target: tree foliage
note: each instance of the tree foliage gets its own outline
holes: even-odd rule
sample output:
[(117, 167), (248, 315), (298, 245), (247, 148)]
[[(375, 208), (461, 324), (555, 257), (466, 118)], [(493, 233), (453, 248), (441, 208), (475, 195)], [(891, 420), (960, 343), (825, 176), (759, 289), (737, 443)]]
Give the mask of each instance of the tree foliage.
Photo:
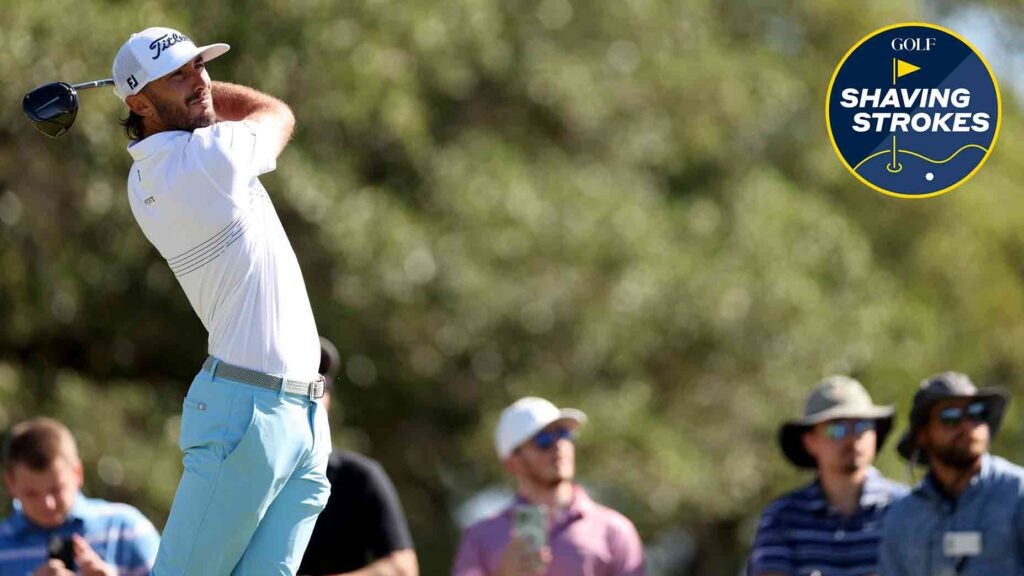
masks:
[[(181, 468), (175, 443), (180, 399), (205, 353), (205, 335), (164, 262), (140, 233), (125, 202), (126, 142), (116, 120), (126, 112), (109, 92), (82, 92), (78, 124), (60, 141), (37, 135), (13, 103), (35, 84), (106, 77), (115, 51), (131, 31), (156, 24), (179, 28), (200, 42), (228, 41), (234, 49), (208, 66), (213, 77), (251, 85), (290, 102), (300, 122), (295, 140), (265, 179), (303, 268), (321, 333), (335, 340), (346, 359), (333, 418), (336, 441), (381, 459), (397, 483), (411, 520), (426, 575), (445, 573), (459, 535), (451, 511), (478, 490), (503, 480), (490, 440), (497, 413), (518, 396), (533, 394), (581, 408), (592, 417), (580, 441), (580, 479), (635, 520), (649, 544), (672, 539), (680, 527), (697, 542), (696, 574), (724, 574), (737, 570), (759, 509), (767, 500), (801, 479), (779, 455), (774, 436), (781, 421), (799, 414), (807, 391), (818, 377), (841, 371), (862, 379), (879, 403), (896, 403), (904, 416), (917, 381), (938, 370), (957, 369), (1018, 391), (1022, 370), (1024, 233), (1021, 94), (1006, 80), (1001, 136), (985, 168), (960, 190), (926, 201), (899, 201), (865, 189), (842, 168), (827, 140), (822, 109), (829, 76), (842, 54), (866, 33), (895, 21), (926, 20), (957, 27), (966, 9), (958, 4), (705, 1), (435, 0), (338, 3), (321, 0), (244, 0), (176, 4), (60, 1), (30, 4), (0, 0), (3, 107), (0, 121), (0, 425), (43, 412), (72, 424), (83, 446), (90, 492), (136, 503), (161, 524)], [(993, 3), (972, 6), (1008, 31), (1020, 31), (1021, 12)], [(1012, 410), (996, 449), (1016, 458), (1024, 442)], [(996, 73), (1020, 65), (1020, 46), (1008, 42)], [(899, 478), (902, 467), (888, 450), (879, 465)]]

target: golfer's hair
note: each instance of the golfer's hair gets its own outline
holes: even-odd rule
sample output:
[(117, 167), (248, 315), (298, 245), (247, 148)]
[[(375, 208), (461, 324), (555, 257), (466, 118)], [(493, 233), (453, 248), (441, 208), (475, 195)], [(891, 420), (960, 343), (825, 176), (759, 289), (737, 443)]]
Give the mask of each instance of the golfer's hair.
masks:
[(143, 118), (132, 111), (129, 111), (128, 117), (120, 121), (121, 124), (124, 128), (126, 136), (131, 140), (135, 141), (143, 139)]
[(54, 419), (40, 417), (18, 423), (11, 428), (3, 448), (3, 461), (5, 469), (10, 472), (15, 464), (21, 464), (36, 472), (47, 470), (60, 457), (69, 462), (78, 462), (78, 455), (75, 440), (67, 427)]

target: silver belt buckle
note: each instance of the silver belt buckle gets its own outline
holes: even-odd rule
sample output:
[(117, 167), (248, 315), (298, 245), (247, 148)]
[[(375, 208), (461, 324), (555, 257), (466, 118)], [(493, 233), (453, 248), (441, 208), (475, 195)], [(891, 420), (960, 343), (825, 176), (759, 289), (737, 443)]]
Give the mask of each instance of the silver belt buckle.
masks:
[(309, 390), (309, 400), (314, 401), (322, 398), (325, 394), (325, 381), (322, 376), (315, 381), (310, 383)]

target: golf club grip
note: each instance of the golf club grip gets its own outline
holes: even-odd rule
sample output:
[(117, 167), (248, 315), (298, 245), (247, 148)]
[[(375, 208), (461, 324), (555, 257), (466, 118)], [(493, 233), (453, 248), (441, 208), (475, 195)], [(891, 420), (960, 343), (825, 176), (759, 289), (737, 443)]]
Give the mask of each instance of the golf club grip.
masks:
[(114, 83), (113, 79), (104, 79), (100, 80), (71, 85), (73, 89), (80, 90), (89, 89), (99, 87), (113, 85)]

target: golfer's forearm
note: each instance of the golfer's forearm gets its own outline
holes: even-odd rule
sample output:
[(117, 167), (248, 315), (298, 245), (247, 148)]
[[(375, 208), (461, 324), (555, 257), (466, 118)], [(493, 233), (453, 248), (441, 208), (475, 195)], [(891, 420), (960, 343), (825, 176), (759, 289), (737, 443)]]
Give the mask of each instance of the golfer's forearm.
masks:
[(245, 120), (271, 125), (279, 135), (281, 149), (290, 138), (294, 129), (295, 119), (288, 105), (273, 97), (248, 87), (225, 82), (213, 81), (212, 86), (212, 97), (217, 118), (221, 121), (236, 121)]
[(224, 82), (214, 81), (212, 85), (212, 94), (216, 113), (220, 120), (234, 121), (249, 119), (253, 116), (264, 115), (274, 115), (291, 116), (291, 111), (285, 103), (273, 97), (246, 86)]

